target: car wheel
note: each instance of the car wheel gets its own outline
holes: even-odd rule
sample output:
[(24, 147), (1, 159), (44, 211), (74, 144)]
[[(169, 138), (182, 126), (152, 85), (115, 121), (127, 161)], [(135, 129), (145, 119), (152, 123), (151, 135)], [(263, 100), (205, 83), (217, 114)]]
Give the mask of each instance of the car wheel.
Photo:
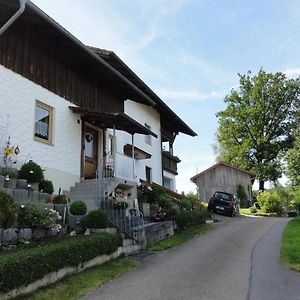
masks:
[(230, 217), (234, 217), (235, 215), (235, 211), (233, 209), (230, 215)]

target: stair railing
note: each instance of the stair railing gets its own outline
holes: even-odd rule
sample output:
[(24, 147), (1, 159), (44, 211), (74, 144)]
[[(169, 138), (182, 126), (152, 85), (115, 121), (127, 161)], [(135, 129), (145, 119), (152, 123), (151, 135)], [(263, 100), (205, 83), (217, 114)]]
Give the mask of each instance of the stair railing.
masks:
[(110, 190), (112, 178), (116, 177), (116, 162), (114, 153), (110, 151), (103, 157), (99, 163), (98, 168), (96, 173), (97, 181), (97, 193), (98, 205), (108, 216), (111, 223), (120, 231), (128, 237), (129, 237), (137, 243), (142, 245), (144, 242), (144, 218), (142, 213), (136, 208), (132, 207), (128, 208), (114, 209), (113, 202), (117, 200), (114, 189)]

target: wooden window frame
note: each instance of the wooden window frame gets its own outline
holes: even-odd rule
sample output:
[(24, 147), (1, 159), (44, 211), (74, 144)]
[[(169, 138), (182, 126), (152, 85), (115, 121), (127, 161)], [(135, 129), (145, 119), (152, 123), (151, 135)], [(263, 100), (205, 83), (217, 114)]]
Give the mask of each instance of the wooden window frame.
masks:
[[(37, 99), (35, 103), (34, 118), (34, 130), (33, 137), (34, 135), (34, 140), (45, 144), (52, 145), (53, 147), (53, 135), (54, 117), (54, 108), (38, 100)], [(49, 129), (48, 138), (47, 140), (36, 136), (36, 119), (35, 121), (36, 113), (36, 108), (39, 107), (48, 111), (49, 113)]]

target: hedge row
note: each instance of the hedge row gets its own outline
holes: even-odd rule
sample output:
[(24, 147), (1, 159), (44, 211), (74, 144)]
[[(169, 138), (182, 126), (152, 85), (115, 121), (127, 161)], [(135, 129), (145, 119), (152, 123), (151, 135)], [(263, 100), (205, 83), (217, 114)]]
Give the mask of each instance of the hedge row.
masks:
[(82, 236), (68, 237), (58, 242), (50, 244), (44, 244), (39, 246), (22, 249), (15, 252), (0, 254), (0, 291), (6, 292), (20, 286), (28, 284), (42, 278), (47, 274), (68, 266), (77, 266), (78, 264), (92, 259), (99, 255), (110, 254), (116, 251), (122, 244), (122, 237), (118, 234), (112, 234), (103, 233), (99, 234), (94, 234), (86, 236)]
[(205, 223), (205, 221), (210, 215), (210, 213), (206, 210), (194, 210), (192, 211), (182, 211), (175, 216), (175, 221), (179, 230), (183, 230), (189, 227), (196, 225)]

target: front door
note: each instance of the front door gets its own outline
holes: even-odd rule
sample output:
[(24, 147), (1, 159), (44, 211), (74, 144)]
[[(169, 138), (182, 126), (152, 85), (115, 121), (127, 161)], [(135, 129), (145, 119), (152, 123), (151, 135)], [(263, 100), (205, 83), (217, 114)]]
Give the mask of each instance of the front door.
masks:
[(84, 164), (84, 178), (89, 179), (94, 178), (96, 177), (96, 173), (98, 161), (98, 131), (88, 126), (85, 126), (85, 130), (84, 143), (85, 146), (84, 151), (84, 155), (85, 159)]

